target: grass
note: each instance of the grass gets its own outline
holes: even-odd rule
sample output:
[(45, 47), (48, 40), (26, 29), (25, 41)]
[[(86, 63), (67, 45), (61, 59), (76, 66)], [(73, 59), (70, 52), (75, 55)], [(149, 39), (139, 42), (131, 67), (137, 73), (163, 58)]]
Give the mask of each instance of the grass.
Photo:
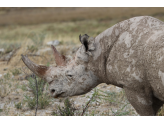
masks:
[(15, 104), (15, 107), (18, 109), (22, 109), (22, 104), (23, 103), (19, 102)]
[(75, 111), (77, 110), (74, 106), (74, 102), (69, 100), (69, 98), (66, 98), (64, 101), (64, 106), (62, 107), (60, 106), (59, 105), (57, 110), (52, 112), (52, 115), (57, 116), (75, 116)]
[[(20, 43), (10, 43), (6, 44), (3, 45), (2, 43), (3, 48), (4, 48), (7, 49), (5, 51), (5, 53), (9, 53), (10, 52), (14, 50), (12, 49), (18, 49), (16, 48), (20, 47)], [(6, 45), (8, 47), (5, 48), (5, 47), (4, 45)]]
[(11, 75), (12, 74), (8, 73), (4, 75), (4, 79), (2, 80), (10, 80), (11, 79)]
[(60, 7), (50, 7), (30, 8), (20, 8), (22, 7), (12, 8), (7, 7), (3, 8), (0, 8), (0, 19), (1, 17), (0, 24), (2, 26), (20, 24), (26, 25), (33, 24), (48, 23), (59, 22), (63, 22), (74, 21), (72, 22), (79, 21), (88, 20), (95, 19), (93, 20), (103, 21), (116, 19), (120, 20), (120, 21), (128, 18), (129, 17), (145, 15), (149, 15), (159, 17), (163, 17), (164, 13), (164, 8), (142, 7), (138, 8), (134, 7), (97, 7), (99, 8), (93, 7), (66, 7), (68, 8)]
[(0, 89), (0, 97), (2, 98), (6, 97), (11, 94), (11, 93), (15, 91), (15, 93), (18, 88), (17, 84), (18, 86), (17, 80), (16, 80), (12, 77), (12, 73), (10, 72), (8, 72), (0, 78), (0, 86), (1, 84)]
[(100, 22), (93, 20), (89, 21), (85, 21), (71, 22), (67, 22), (59, 23), (61, 22), (56, 23), (46, 24), (37, 25), (25, 26), (15, 26), (17, 27), (13, 29), (7, 28), (2, 28), (1, 30), (1, 34), (0, 36), (1, 42), (20, 42), (29, 40), (33, 41), (34, 44), (32, 45), (37, 45), (41, 46), (43, 41), (43, 43), (49, 41), (57, 39), (63, 43), (63, 45), (67, 45), (69, 43), (67, 42), (76, 43), (74, 44), (79, 43), (79, 37), (77, 37), (81, 34), (85, 34), (86, 33), (90, 36), (95, 36), (114, 24), (116, 24), (115, 23), (111, 21), (105, 22)]
[[(59, 104), (56, 110), (52, 112), (52, 115), (57, 116), (99, 116), (103, 115), (112, 116), (125, 116), (134, 115), (134, 109), (132, 109), (130, 108), (130, 104), (125, 97), (124, 92), (122, 91), (118, 92), (120, 93), (112, 92), (108, 93), (110, 92), (103, 91), (99, 89), (95, 88), (93, 92), (91, 97), (86, 97), (90, 99), (81, 107), (83, 108), (77, 108), (74, 103), (74, 101), (70, 101), (69, 97), (64, 100), (64, 106), (59, 106)], [(97, 110), (97, 108), (103, 104), (107, 104), (107, 102), (109, 106), (105, 108), (109, 109), (108, 110), (108, 112), (102, 112)], [(96, 104), (99, 103), (99, 105), (93, 105)]]
[[(52, 112), (52, 115), (57, 116), (83, 116), (88, 114), (85, 114), (86, 112), (93, 102), (95, 102), (97, 97), (98, 93), (97, 89), (94, 89), (94, 92), (89, 100), (89, 102), (88, 100), (84, 106), (83, 104), (83, 109), (81, 110), (75, 107), (74, 105), (74, 101), (70, 101), (69, 98), (66, 98), (64, 101), (64, 107), (62, 107), (58, 106), (57, 110)], [(94, 111), (93, 110), (91, 114), (92, 116), (94, 115)]]
[(164, 104), (160, 109), (157, 114), (157, 116), (164, 116)]
[(22, 73), (20, 69), (14, 68), (16, 69), (11, 70), (11, 73), (15, 76), (16, 76)]
[[(13, 22), (12, 24), (8, 24), (7, 26), (1, 26), (0, 29), (0, 39), (2, 43), (10, 43), (12, 42), (17, 43), (22, 42), (20, 43), (27, 41), (27, 39), (31, 40), (37, 43), (33, 44), (41, 45), (45, 42), (56, 39), (62, 42), (64, 41), (64, 46), (66, 42), (70, 42), (79, 43), (78, 35), (80, 34), (84, 34), (86, 33), (94, 37), (106, 29), (119, 22), (128, 18), (141, 15), (148, 15), (156, 17), (162, 20), (164, 20), (164, 8), (37, 8), (39, 9), (31, 8), (32, 9), (24, 8), (12, 9), (13, 15), (10, 15), (10, 8), (4, 8), (0, 10), (3, 11), (9, 11), (6, 16), (1, 19), (0, 23), (1, 25), (4, 18), (6, 24), (8, 20), (12, 20)], [(49, 22), (45, 19), (50, 19), (51, 15), (50, 17), (49, 13), (50, 11), (53, 12), (53, 17), (54, 19), (51, 18), (54, 21), (50, 21), (51, 23), (44, 23), (40, 19), (40, 17), (44, 17), (45, 21), (45, 22)], [(22, 20), (20, 22), (25, 25), (20, 25), (14, 17), (17, 17), (17, 15), (21, 16), (18, 21)], [(31, 15), (28, 16), (25, 14), (19, 14), (20, 10), (23, 12)], [(33, 21), (28, 21), (29, 17), (29, 16), (33, 19), (36, 19)], [(5, 20), (7, 15), (10, 18), (10, 19)], [(55, 14), (57, 14), (59, 18), (56, 18)], [(83, 18), (82, 20), (80, 19), (78, 21), (78, 18)], [(0, 48), (5, 46), (0, 45)], [(0, 14), (0, 17), (4, 15)], [(93, 12), (93, 10), (95, 14), (96, 13), (94, 16)], [(30, 11), (34, 11), (30, 13), (29, 13)], [(33, 16), (36, 14), (38, 16)], [(38, 23), (34, 25), (33, 23)], [(44, 11), (43, 13), (40, 11)], [(28, 25), (24, 24), (28, 23)], [(73, 19), (76, 18), (76, 20)], [(70, 15), (67, 14), (69, 13)], [(25, 20), (23, 19), (26, 18)]]
[(0, 109), (0, 112), (3, 112), (3, 109)]
[[(106, 103), (108, 103), (109, 107), (108, 112), (106, 112), (100, 113), (96, 111), (96, 109), (92, 111), (89, 115), (95, 116), (96, 115), (104, 115), (111, 116), (109, 115), (120, 116), (126, 116), (133, 115), (135, 111), (130, 108), (130, 104), (127, 100), (125, 96), (124, 91), (116, 92), (110, 92), (101, 90), (96, 88), (95, 90), (94, 88), (94, 92), (92, 96), (94, 96), (94, 98), (92, 100), (90, 105), (94, 102), (101, 104), (99, 105)], [(86, 115), (88, 115), (87, 113)]]
[(37, 45), (39, 47), (43, 45), (43, 42), (46, 36), (46, 33), (38, 33), (36, 34), (35, 32), (31, 32), (29, 35), (29, 37), (33, 42), (35, 46)]
[(38, 51), (38, 47), (34, 45), (28, 45), (27, 48), (27, 50), (31, 53)]

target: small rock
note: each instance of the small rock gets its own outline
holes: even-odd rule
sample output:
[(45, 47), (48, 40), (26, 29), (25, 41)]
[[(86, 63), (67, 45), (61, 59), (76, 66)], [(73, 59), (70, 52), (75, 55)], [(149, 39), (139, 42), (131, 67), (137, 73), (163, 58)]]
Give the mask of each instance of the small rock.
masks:
[(23, 93), (22, 89), (18, 89), (20, 88), (16, 89), (16, 93), (17, 91), (20, 95), (21, 94)]
[(105, 86), (102, 86), (102, 88), (106, 88), (108, 86), (103, 85)]
[(31, 88), (27, 87), (26, 86), (27, 91), (32, 92), (33, 90)]
[(2, 47), (0, 50), (0, 53), (4, 52), (4, 49)]
[(100, 103), (97, 102), (96, 105), (99, 106), (100, 106)]
[(47, 42), (47, 45), (52, 45), (56, 46), (59, 45), (60, 42), (57, 40), (53, 40), (55, 41), (51, 41)]
[(35, 53), (38, 55), (39, 55), (43, 53), (48, 52), (50, 51), (50, 53), (52, 49), (48, 47), (49, 48), (40, 49)]
[(12, 75), (11, 78), (14, 78), (14, 75)]
[(74, 108), (78, 108), (76, 109), (80, 108), (80, 106), (82, 105), (78, 104), (73, 105), (76, 107)]
[(2, 74), (0, 74), (0, 77), (2, 77)]

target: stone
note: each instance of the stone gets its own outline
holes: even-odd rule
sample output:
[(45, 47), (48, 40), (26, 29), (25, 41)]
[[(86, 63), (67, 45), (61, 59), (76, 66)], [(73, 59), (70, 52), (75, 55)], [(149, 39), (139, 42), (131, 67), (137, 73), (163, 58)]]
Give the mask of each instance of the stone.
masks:
[(60, 42), (57, 40), (53, 40), (55, 41), (51, 41), (47, 42), (47, 45), (52, 45), (56, 46), (59, 45)]
[(2, 47), (0, 50), (0, 53), (3, 53), (4, 51), (4, 49)]

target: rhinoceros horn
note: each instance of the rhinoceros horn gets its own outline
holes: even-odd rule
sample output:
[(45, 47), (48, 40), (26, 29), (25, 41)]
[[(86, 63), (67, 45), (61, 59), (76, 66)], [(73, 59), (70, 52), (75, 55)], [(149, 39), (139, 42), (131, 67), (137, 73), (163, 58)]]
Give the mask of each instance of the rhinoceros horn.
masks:
[(53, 53), (55, 57), (55, 61), (58, 67), (59, 66), (65, 66), (66, 64), (65, 58), (66, 59), (64, 55), (61, 55), (53, 45), (51, 45), (51, 47), (53, 51)]
[(42, 78), (44, 78), (46, 72), (49, 68), (50, 67), (39, 65), (38, 65), (32, 62), (27, 56), (21, 55), (22, 56), (22, 60), (29, 69), (37, 75)]
[[(22, 60), (29, 69), (37, 75), (42, 78), (44, 78), (45, 75), (47, 70), (49, 69), (49, 67), (40, 65), (38, 65), (32, 62), (27, 56), (21, 55), (22, 56)], [(52, 44), (51, 47), (53, 51), (53, 53), (55, 57), (56, 64), (59, 66), (65, 66), (66, 65), (65, 56), (60, 54)]]

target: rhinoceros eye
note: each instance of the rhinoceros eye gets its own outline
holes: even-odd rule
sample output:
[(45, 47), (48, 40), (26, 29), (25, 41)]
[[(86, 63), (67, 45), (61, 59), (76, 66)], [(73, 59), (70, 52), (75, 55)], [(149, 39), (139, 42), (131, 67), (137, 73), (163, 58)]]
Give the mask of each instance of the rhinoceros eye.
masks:
[(67, 70), (65, 74), (67, 77), (71, 78), (73, 76), (71, 71), (69, 70)]

